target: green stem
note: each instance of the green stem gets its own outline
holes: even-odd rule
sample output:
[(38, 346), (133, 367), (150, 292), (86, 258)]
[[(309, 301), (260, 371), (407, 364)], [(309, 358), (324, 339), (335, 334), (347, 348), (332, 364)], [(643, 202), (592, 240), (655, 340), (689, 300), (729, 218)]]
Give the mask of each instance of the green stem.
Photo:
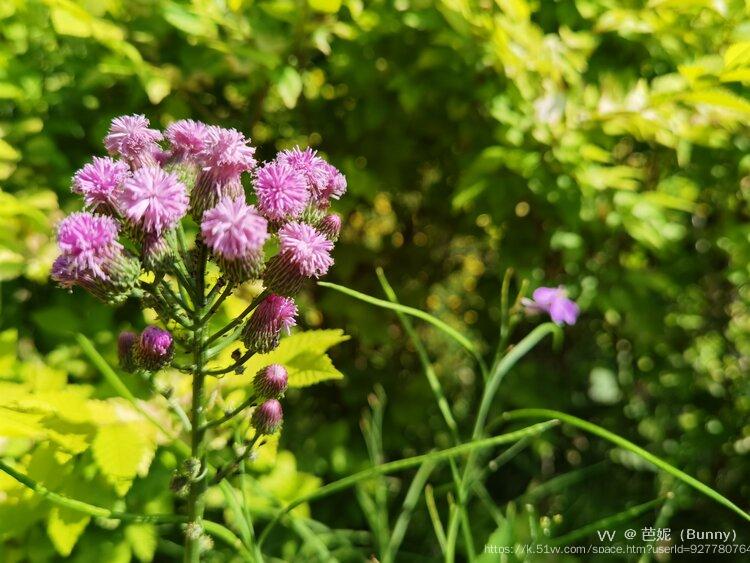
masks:
[[(112, 510), (67, 497), (51, 491), (39, 483), (0, 460), (0, 470), (53, 504), (95, 517), (124, 521), (148, 523), (181, 523), (187, 521), (184, 516), (172, 514), (137, 514)], [(204, 527), (208, 532), (247, 555), (241, 542), (230, 530), (215, 522), (203, 521)]]
[[(196, 308), (194, 314), (194, 339), (193, 337), (195, 371), (193, 375), (191, 414), (192, 429), (191, 434), (191, 457), (199, 461), (201, 470), (207, 469), (207, 454), (204, 441), (205, 436), (204, 373), (204, 344), (203, 340), (204, 324), (201, 319), (205, 304), (205, 270), (207, 255), (205, 246), (200, 244), (195, 284), (196, 288)], [(205, 505), (204, 494), (207, 488), (207, 471), (202, 471), (203, 475), (200, 479), (192, 482), (188, 498), (188, 516), (189, 526), (201, 527), (203, 523), (203, 516)], [(184, 563), (198, 563), (200, 559), (200, 534), (186, 535)]]
[[(234, 289), (234, 285), (230, 283), (227, 283), (225, 288), (219, 297), (213, 304), (207, 313), (203, 317), (201, 320), (202, 323), (206, 323), (218, 310), (221, 305), (232, 293)], [(211, 301), (209, 296), (209, 298), (207, 298), (207, 302)]]
[(239, 315), (219, 331), (209, 337), (205, 344), (206, 347), (213, 342), (228, 332), (241, 324), (246, 316), (255, 309), (260, 302), (270, 293), (269, 290), (265, 290), (255, 298)]
[(236, 370), (241, 367), (254, 355), (253, 351), (249, 350), (244, 354), (234, 363), (227, 367), (215, 370), (210, 370), (205, 372), (205, 375), (213, 376), (222, 375)]
[(247, 408), (254, 405), (255, 401), (255, 397), (252, 395), (242, 403), (236, 408), (229, 412), (219, 419), (215, 419), (206, 423), (203, 427), (204, 431), (210, 428), (222, 425)]

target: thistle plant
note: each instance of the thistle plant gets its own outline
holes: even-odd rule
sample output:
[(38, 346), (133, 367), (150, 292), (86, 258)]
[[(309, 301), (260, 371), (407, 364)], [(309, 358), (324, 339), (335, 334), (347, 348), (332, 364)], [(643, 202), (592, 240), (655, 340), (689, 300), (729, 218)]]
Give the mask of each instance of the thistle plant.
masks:
[[(204, 494), (209, 484), (229, 476), (284, 423), (281, 400), (287, 388), (287, 369), (274, 363), (247, 377), (253, 392), (243, 404), (218, 419), (207, 420), (206, 378), (232, 372), (243, 373), (243, 365), (255, 354), (267, 353), (277, 348), (280, 338), (296, 324), (298, 310), (294, 297), (308, 279), (322, 277), (334, 263), (331, 254), (341, 226), (341, 218), (330, 212), (331, 202), (346, 193), (346, 177), (310, 149), (296, 148), (279, 152), (272, 161), (259, 165), (252, 145), (241, 132), (188, 120), (174, 122), (163, 133), (151, 127), (145, 116), (134, 115), (115, 118), (103, 143), (110, 156), (94, 158), (73, 176), (72, 191), (83, 198), (84, 211), (72, 213), (59, 223), (57, 237), (60, 253), (53, 266), (52, 277), (62, 288), (80, 287), (109, 305), (119, 305), (132, 298), (155, 311), (164, 327), (148, 326), (138, 334), (127, 330), (118, 337), (118, 354), (122, 370), (142, 375), (152, 382), (155, 373), (171, 365), (192, 377), (192, 396), (188, 422), (191, 452), (171, 481), (174, 492), (186, 498), (185, 560), (196, 561), (210, 541), (203, 531)], [(216, 469), (208, 462), (207, 441), (213, 429), (238, 416), (246, 416), (255, 434), (242, 445), (238, 459)], [(211, 321), (227, 298), (245, 282), (261, 282), (263, 290), (224, 327), (211, 331)], [(209, 371), (206, 364), (231, 345), (238, 345), (229, 365)], [(210, 284), (206, 269), (212, 261), (221, 272), (217, 280)], [(191, 242), (186, 232), (196, 232)]]

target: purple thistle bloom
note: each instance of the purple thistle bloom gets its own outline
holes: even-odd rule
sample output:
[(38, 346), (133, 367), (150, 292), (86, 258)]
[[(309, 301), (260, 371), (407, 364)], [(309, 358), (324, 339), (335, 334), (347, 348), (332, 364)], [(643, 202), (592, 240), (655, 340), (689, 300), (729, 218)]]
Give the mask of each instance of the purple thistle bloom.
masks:
[(323, 218), (318, 226), (318, 230), (328, 239), (335, 243), (338, 240), (342, 224), (341, 216), (335, 214), (328, 214)]
[(279, 233), (280, 249), (280, 254), (297, 269), (300, 275), (307, 277), (319, 277), (325, 274), (333, 263), (330, 253), (333, 248), (333, 243), (312, 227), (303, 223), (289, 223), (280, 229)]
[(121, 161), (116, 161), (108, 157), (94, 157), (91, 163), (84, 165), (73, 177), (72, 191), (83, 196), (85, 204), (89, 208), (106, 212), (111, 212), (116, 209), (118, 192), (124, 182), (130, 175), (130, 170), (126, 163)]
[(59, 223), (57, 237), (58, 245), (66, 261), (56, 261), (56, 270), (53, 274), (64, 277), (61, 271), (63, 267), (67, 268), (67, 273), (74, 276), (78, 274), (88, 274), (94, 278), (109, 279), (106, 270), (106, 262), (112, 259), (121, 253), (123, 248), (117, 240), (118, 232), (118, 222), (111, 217), (83, 212), (78, 212), (70, 215)]
[(117, 343), (118, 351), (118, 356), (121, 367), (127, 372), (131, 372), (135, 369), (135, 365), (133, 353), (137, 342), (137, 335), (131, 331), (124, 331), (119, 334)]
[(214, 178), (222, 183), (234, 179), (238, 179), (241, 173), (252, 170), (256, 165), (255, 155), (255, 148), (248, 145), (249, 141), (244, 135), (235, 129), (228, 129), (210, 125), (206, 134), (205, 146), (201, 154), (205, 168), (209, 171)]
[(293, 295), (301, 289), (303, 283), (307, 278), (320, 276), (326, 273), (333, 263), (330, 253), (333, 248), (333, 243), (322, 234), (309, 225), (302, 223), (288, 223), (281, 228), (278, 233), (280, 245), (279, 253), (270, 260), (266, 271), (265, 280), (266, 286), (275, 292), (284, 295)]
[(260, 275), (263, 265), (263, 245), (269, 237), (267, 220), (258, 214), (254, 206), (247, 205), (242, 197), (235, 198), (223, 197), (215, 207), (205, 212), (201, 224), (201, 231), (204, 242), (212, 251), (214, 256), (224, 272), (232, 281), (241, 282)]
[(347, 186), (346, 177), (335, 167), (325, 161), (326, 180), (325, 184), (318, 195), (318, 203), (326, 207), (331, 199), (339, 199), (346, 192)]
[(540, 287), (533, 292), (532, 299), (523, 299), (522, 301), (528, 312), (534, 314), (542, 312), (548, 313), (553, 322), (559, 325), (567, 324), (572, 326), (576, 322), (580, 312), (578, 305), (573, 301), (568, 298), (565, 289), (561, 287), (556, 288)]
[(187, 192), (185, 186), (178, 180), (177, 176), (156, 167), (146, 167), (138, 170), (125, 182), (120, 199), (120, 206), (124, 215), (145, 232), (158, 234), (176, 225), (186, 212), (188, 204)]
[(248, 145), (249, 140), (241, 133), (234, 129), (227, 129), (215, 126), (208, 126), (205, 146), (199, 157), (202, 169), (197, 178), (195, 188), (191, 194), (191, 213), (198, 222), (206, 210), (216, 206), (221, 198), (227, 196), (233, 199), (244, 196), (244, 190), (241, 183), (241, 173), (252, 170), (257, 164), (254, 157), (255, 149)]
[(304, 209), (309, 199), (309, 192), (305, 178), (293, 168), (287, 164), (276, 162), (271, 162), (262, 167), (257, 173), (255, 181), (255, 189), (258, 199), (259, 210), (270, 220), (277, 221), (298, 217)]
[(149, 326), (141, 333), (135, 354), (136, 362), (138, 366), (149, 371), (155, 371), (168, 365), (172, 358), (173, 354), (173, 339), (170, 332), (154, 326)]
[(201, 226), (201, 231), (205, 242), (213, 252), (227, 259), (236, 259), (245, 257), (259, 252), (268, 238), (267, 221), (259, 215), (253, 206), (247, 205), (242, 198), (231, 199), (226, 197), (219, 202), (217, 206), (205, 212)]
[(260, 303), (243, 329), (242, 338), (248, 349), (258, 353), (268, 353), (277, 347), (282, 332), (289, 334), (291, 328), (296, 325), (296, 318), (298, 310), (293, 299), (271, 294)]
[(283, 395), (287, 388), (288, 384), (288, 374), (286, 369), (280, 364), (271, 364), (258, 371), (253, 381), (254, 388), (256, 395), (259, 400), (275, 399)]
[(171, 144), (173, 153), (173, 157), (180, 160), (197, 158), (206, 148), (208, 133), (208, 126), (201, 122), (188, 119), (184, 119), (175, 122), (168, 126), (165, 132), (165, 136)]
[(82, 212), (72, 214), (62, 221), (58, 228), (58, 245), (62, 253), (53, 263), (51, 277), (62, 287), (69, 289), (76, 285), (82, 287), (104, 302), (114, 304), (124, 301), (135, 286), (140, 272), (140, 263), (134, 258), (125, 253), (121, 244), (117, 241), (118, 223), (111, 217)]
[(283, 420), (283, 411), (280, 402), (275, 399), (268, 399), (255, 409), (251, 418), (251, 424), (259, 434), (273, 434), (281, 427)]
[(323, 198), (322, 194), (328, 183), (330, 175), (329, 165), (322, 158), (318, 157), (316, 151), (310, 148), (303, 150), (298, 147), (292, 149), (280, 152), (277, 157), (277, 161), (290, 166), (305, 177), (312, 197), (316, 202)]
[(160, 149), (156, 141), (162, 140), (162, 134), (157, 130), (149, 128), (149, 121), (144, 115), (130, 115), (114, 118), (109, 131), (104, 140), (104, 144), (108, 152), (112, 155), (118, 155), (130, 163), (133, 168), (139, 168), (143, 166), (156, 164), (155, 155)]

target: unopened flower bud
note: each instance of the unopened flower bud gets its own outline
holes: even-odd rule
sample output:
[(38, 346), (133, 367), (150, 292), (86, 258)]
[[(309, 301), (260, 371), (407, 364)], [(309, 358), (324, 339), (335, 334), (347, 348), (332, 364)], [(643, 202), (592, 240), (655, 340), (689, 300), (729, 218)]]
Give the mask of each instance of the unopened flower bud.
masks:
[(135, 368), (135, 363), (133, 355), (134, 349), (137, 339), (137, 335), (131, 331), (122, 331), (118, 337), (118, 356), (120, 365), (123, 370), (127, 372), (132, 372)]
[(325, 216), (318, 226), (318, 230), (330, 241), (335, 242), (338, 240), (342, 224), (340, 215), (331, 213)]
[(288, 334), (290, 330), (296, 323), (297, 308), (293, 299), (271, 294), (262, 301), (255, 310), (242, 331), (242, 338), (247, 348), (255, 353), (268, 353), (277, 347), (282, 330)]
[(283, 411), (280, 402), (275, 399), (269, 399), (256, 408), (252, 415), (251, 421), (252, 425), (259, 434), (273, 434), (280, 428), (283, 422)]
[(185, 534), (188, 539), (193, 540), (198, 540), (202, 537), (203, 533), (203, 527), (196, 522), (190, 522), (185, 525)]
[(200, 473), (201, 467), (201, 462), (197, 458), (191, 457), (184, 460), (182, 464), (182, 472), (187, 478), (191, 480), (195, 480)]
[(287, 371), (281, 364), (271, 364), (258, 371), (253, 381), (255, 392), (258, 400), (275, 399), (283, 395), (287, 388), (288, 384), (288, 376)]
[(154, 326), (148, 326), (141, 334), (136, 351), (136, 358), (138, 366), (149, 371), (156, 371), (168, 365), (172, 358), (174, 350), (172, 334), (167, 331)]

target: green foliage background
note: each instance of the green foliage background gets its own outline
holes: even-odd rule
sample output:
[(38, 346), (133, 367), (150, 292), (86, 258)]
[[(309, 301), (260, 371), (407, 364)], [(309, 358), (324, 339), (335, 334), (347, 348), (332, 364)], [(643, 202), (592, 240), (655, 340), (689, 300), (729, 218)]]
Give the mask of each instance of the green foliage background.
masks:
[[(250, 134), (263, 157), (295, 143), (316, 147), (348, 175), (350, 191), (337, 208), (347, 218), (330, 280), (379, 296), (375, 266), (383, 266), (403, 302), (429, 311), (490, 349), (496, 341), (501, 279), (507, 267), (536, 286), (564, 284), (583, 307), (581, 321), (567, 332), (561, 353), (544, 343), (509, 375), (495, 408), (546, 407), (571, 412), (627, 437), (747, 507), (750, 440), (750, 175), (748, 121), (750, 111), (750, 6), (740, 0), (499, 0), (389, 1), (329, 0), (125, 1), (10, 0), (0, 3), (0, 265), (2, 309), (0, 333), (0, 402), (15, 392), (45, 405), (44, 393), (95, 402), (80, 420), (63, 417), (77, 432), (55, 430), (70, 456), (87, 450), (118, 401), (75, 344), (74, 333), (85, 333), (111, 361), (117, 330), (144, 322), (140, 310), (110, 310), (77, 291), (71, 296), (47, 283), (56, 220), (80, 204), (69, 193), (70, 175), (96, 153), (112, 116), (142, 112), (160, 127), (185, 116), (235, 127)], [(357, 423), (376, 382), (387, 392), (383, 446), (392, 460), (450, 442), (412, 349), (394, 316), (320, 287), (306, 293), (304, 328), (342, 328), (353, 338), (330, 351), (345, 379), (288, 394), (282, 447), (285, 472), (267, 474), (267, 489), (289, 501), (307, 488), (350, 473), (369, 463)], [(498, 506), (563, 473), (580, 479), (534, 501), (541, 526), (559, 534), (671, 490), (672, 529), (708, 522), (716, 529), (743, 528), (735, 516), (652, 472), (622, 451), (570, 430), (545, 435), (486, 482)], [(76, 527), (89, 523), (38, 502), (1, 531), (6, 560), (43, 560), (70, 552), (81, 561), (137, 557), (148, 561), (156, 546), (153, 528), (89, 526), (76, 547)], [(153, 438), (123, 422), (110, 431), (143, 457), (155, 456), (148, 479), (137, 466), (94, 471), (102, 486), (87, 491), (102, 503), (122, 503), (125, 492), (131, 506), (155, 501), (168, 511), (171, 501), (164, 490), (172, 461), (154, 451)], [(479, 373), (456, 345), (429, 327), (419, 327), (460, 424), (470, 424)], [(333, 528), (367, 527), (352, 495), (314, 504), (313, 515)], [(437, 547), (423, 503), (405, 540), (404, 551), (433, 557)], [(40, 434), (12, 434), (0, 403), (0, 433), (23, 439), (0, 443), (1, 455), (22, 458)], [(33, 458), (42, 473), (67, 461), (45, 446), (34, 449)], [(487, 538), (496, 527), (477, 505), (477, 526)], [(299, 547), (296, 539), (277, 540), (289, 558)], [(96, 466), (97, 447), (89, 455), (78, 468)], [(406, 485), (395, 478), (390, 489), (395, 499)], [(516, 336), (527, 333), (534, 320), (520, 323)], [(8, 502), (0, 504), (0, 523), (8, 519)], [(12, 485), (0, 479), (0, 494)]]

